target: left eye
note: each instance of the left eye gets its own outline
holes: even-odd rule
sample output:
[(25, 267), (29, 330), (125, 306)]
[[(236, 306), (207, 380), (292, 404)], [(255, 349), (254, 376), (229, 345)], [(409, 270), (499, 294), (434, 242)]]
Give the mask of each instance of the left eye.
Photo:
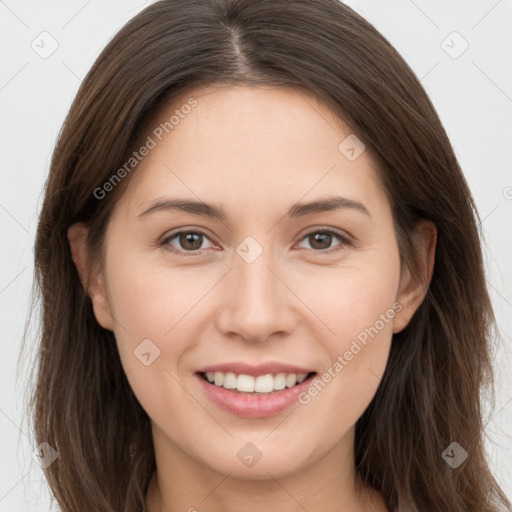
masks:
[(317, 249), (319, 250), (314, 252), (322, 252), (332, 248), (330, 245), (334, 238), (338, 239), (341, 243), (338, 244), (338, 246), (346, 245), (350, 245), (350, 240), (346, 237), (336, 232), (328, 230), (319, 230), (317, 231), (313, 231), (304, 236), (301, 240), (308, 240), (312, 246), (313, 249)]

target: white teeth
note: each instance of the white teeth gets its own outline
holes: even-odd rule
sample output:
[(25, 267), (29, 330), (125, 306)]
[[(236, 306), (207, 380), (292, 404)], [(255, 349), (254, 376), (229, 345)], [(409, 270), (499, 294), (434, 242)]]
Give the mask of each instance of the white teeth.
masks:
[(287, 387), (289, 388), (293, 386), (297, 383), (297, 374), (293, 373), (292, 374), (288, 374), (286, 377), (286, 381), (285, 382)]
[(237, 387), (237, 377), (233, 372), (229, 372), (225, 374), (224, 379), (223, 387), (227, 389), (236, 389)]
[(302, 382), (306, 379), (307, 375), (307, 373), (297, 374), (297, 383), (301, 383)]
[(273, 375), (269, 374), (267, 375), (259, 376), (255, 379), (255, 383), (254, 390), (258, 392), (268, 393), (274, 391), (274, 380)]
[(255, 381), (254, 377), (248, 375), (240, 374), (242, 375), (238, 375), (237, 381), (237, 385), (236, 387), (238, 391), (247, 392), (254, 392), (255, 388)]
[(222, 373), (224, 372), (207, 372), (206, 377), (209, 382), (226, 389), (235, 389), (241, 392), (245, 392), (250, 393), (254, 392), (259, 393), (268, 393), (285, 389), (285, 387), (290, 388), (303, 382), (309, 374), (305, 373), (297, 374), (293, 373), (289, 374), (281, 373), (274, 375), (268, 374), (255, 377), (244, 374), (237, 375), (232, 372)]
[(274, 377), (274, 389), (277, 390), (281, 390), (285, 388), (286, 386), (286, 374), (284, 373), (280, 373), (275, 376)]

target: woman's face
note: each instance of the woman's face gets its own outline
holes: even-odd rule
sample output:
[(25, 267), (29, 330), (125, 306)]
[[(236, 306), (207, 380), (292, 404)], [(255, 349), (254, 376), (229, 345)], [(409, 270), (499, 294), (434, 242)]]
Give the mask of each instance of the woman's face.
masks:
[[(143, 143), (148, 149), (138, 151), (140, 161), (111, 218), (106, 234), (104, 266), (92, 297), (97, 321), (115, 333), (121, 360), (132, 389), (151, 419), (156, 452), (185, 456), (190, 462), (223, 474), (255, 479), (290, 475), (335, 453), (352, 456), (354, 425), (373, 398), (385, 369), (393, 333), (405, 327), (422, 297), (401, 291), (399, 255), (389, 202), (379, 182), (369, 154), (347, 127), (343, 128), (327, 107), (312, 95), (289, 88), (272, 89), (235, 86), (214, 86), (185, 93), (161, 110)], [(267, 394), (226, 389), (207, 382), (202, 372), (210, 370), (210, 377), (229, 388), (275, 390)], [(292, 374), (314, 373), (296, 387)], [(331, 208), (310, 204), (331, 200)]]

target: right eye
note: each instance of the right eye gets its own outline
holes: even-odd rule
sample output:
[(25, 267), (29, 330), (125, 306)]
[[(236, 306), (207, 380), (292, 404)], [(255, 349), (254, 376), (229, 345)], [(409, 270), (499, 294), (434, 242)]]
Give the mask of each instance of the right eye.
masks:
[[(161, 245), (165, 247), (170, 251), (187, 255), (196, 255), (201, 254), (201, 250), (206, 248), (202, 247), (205, 238), (209, 240), (209, 239), (206, 233), (200, 230), (182, 230), (170, 235), (163, 240)], [(176, 247), (175, 242), (182, 247)]]

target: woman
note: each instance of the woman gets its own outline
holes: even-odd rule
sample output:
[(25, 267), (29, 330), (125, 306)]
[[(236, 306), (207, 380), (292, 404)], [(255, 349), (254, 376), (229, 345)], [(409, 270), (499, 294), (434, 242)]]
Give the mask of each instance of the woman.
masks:
[(484, 451), (480, 388), (492, 384), (489, 342), (494, 320), (485, 281), (476, 212), (471, 195), (439, 118), (416, 77), (391, 45), (366, 21), (338, 1), (162, 0), (137, 15), (109, 43), (84, 80), (67, 117), (54, 152), (35, 247), (37, 281), (42, 294), (43, 324), (37, 383), (33, 398), (36, 439), (57, 449), (59, 456), (44, 471), (62, 511), (288, 510), (403, 511), (495, 511), (498, 502), (511, 506), (488, 469)]

